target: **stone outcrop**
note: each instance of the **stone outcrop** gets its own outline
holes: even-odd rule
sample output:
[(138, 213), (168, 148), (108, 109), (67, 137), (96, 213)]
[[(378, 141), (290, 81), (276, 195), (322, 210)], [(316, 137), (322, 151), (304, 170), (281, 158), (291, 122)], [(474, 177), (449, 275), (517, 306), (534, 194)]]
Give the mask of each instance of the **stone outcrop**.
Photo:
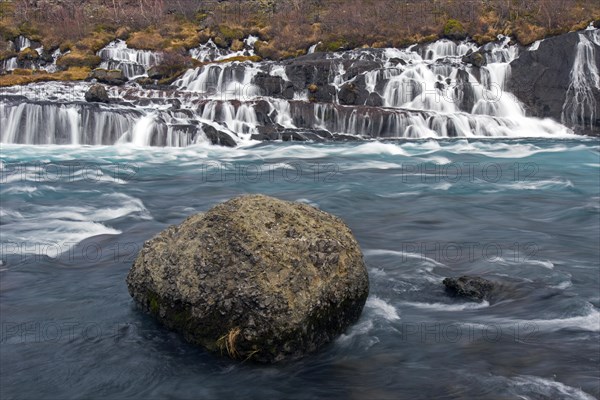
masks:
[(94, 102), (109, 103), (110, 101), (106, 90), (103, 85), (98, 84), (94, 84), (89, 88), (85, 94), (85, 100), (88, 102)]

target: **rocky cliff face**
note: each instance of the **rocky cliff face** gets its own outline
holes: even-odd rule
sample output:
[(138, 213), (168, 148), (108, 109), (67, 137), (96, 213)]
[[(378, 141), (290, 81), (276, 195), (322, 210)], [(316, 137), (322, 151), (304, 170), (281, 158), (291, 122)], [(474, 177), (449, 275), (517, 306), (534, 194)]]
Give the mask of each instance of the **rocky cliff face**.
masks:
[(590, 29), (585, 31), (569, 33), (544, 40), (537, 47), (523, 53), (511, 63), (511, 77), (508, 82), (508, 89), (522, 101), (529, 115), (544, 118), (550, 118), (560, 121), (573, 129), (578, 133), (600, 135), (600, 79), (598, 73), (600, 62), (600, 31)]

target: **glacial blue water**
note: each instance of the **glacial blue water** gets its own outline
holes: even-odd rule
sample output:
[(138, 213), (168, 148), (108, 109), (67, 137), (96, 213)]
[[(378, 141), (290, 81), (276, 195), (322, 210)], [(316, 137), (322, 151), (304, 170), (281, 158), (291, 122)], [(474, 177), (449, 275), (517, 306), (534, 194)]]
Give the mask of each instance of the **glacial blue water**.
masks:
[[(402, 399), (461, 398), (588, 399), (600, 397), (600, 154), (597, 140), (589, 139), (477, 139), (311, 144), (262, 144), (234, 149), (215, 147), (166, 148), (42, 146), (1, 145), (1, 221), (2, 263), (0, 267), (0, 398), (5, 399), (137, 398), (152, 399), (258, 399), (279, 398)], [(190, 345), (134, 308), (124, 279), (142, 242), (186, 217), (242, 193), (264, 193), (284, 199), (306, 202), (343, 218), (352, 229), (364, 252), (372, 286), (360, 321), (321, 352), (292, 363), (269, 366), (233, 362)], [(477, 274), (502, 283), (502, 293), (488, 303), (470, 303), (446, 296), (441, 282), (444, 277)]]

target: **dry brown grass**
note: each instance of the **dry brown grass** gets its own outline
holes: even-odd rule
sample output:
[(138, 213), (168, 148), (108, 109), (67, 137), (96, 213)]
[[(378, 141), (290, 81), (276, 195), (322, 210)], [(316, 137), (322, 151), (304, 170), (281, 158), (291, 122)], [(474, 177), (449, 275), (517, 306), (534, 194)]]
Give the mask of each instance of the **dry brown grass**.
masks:
[(217, 340), (217, 347), (222, 351), (220, 352), (226, 351), (229, 356), (234, 359), (238, 359), (240, 355), (236, 347), (237, 339), (241, 331), (239, 327), (234, 327), (236, 328), (231, 329), (228, 333)]
[(57, 65), (64, 68), (79, 67), (95, 68), (101, 61), (100, 57), (94, 54), (87, 52), (76, 50), (60, 57), (57, 61)]
[(444, 35), (444, 28), (450, 19), (457, 20), (468, 34), (481, 44), (495, 39), (498, 34), (512, 34), (524, 45), (548, 35), (553, 35), (586, 26), (590, 21), (600, 19), (600, 2), (575, 0), (541, 0), (537, 1), (515, 0), (472, 1), (468, 0), (302, 0), (276, 0), (276, 8), (263, 1), (232, 1), (210, 2), (144, 0), (140, 5), (140, 1), (126, 0), (111, 2), (100, 0), (79, 1), (74, 0), (50, 1), (15, 0), (8, 8), (0, 11), (0, 35), (6, 38), (22, 34), (40, 38), (47, 48), (63, 47), (69, 41), (80, 50), (92, 53), (116, 37), (127, 39), (129, 46), (142, 49), (177, 51), (194, 47), (212, 37), (221, 46), (240, 46), (239, 39), (250, 34), (258, 35), (262, 41), (257, 43), (257, 54), (264, 58), (279, 59), (303, 55), (309, 46), (320, 41), (322, 50), (332, 51), (340, 48), (402, 46), (416, 42), (430, 41)]
[(16, 85), (22, 85), (36, 82), (47, 81), (68, 81), (83, 80), (87, 78), (90, 72), (90, 68), (84, 67), (76, 67), (68, 69), (68, 70), (50, 74), (50, 73), (28, 70), (24, 70), (28, 73), (21, 75), (20, 72), (4, 75), (0, 75), (0, 87)]

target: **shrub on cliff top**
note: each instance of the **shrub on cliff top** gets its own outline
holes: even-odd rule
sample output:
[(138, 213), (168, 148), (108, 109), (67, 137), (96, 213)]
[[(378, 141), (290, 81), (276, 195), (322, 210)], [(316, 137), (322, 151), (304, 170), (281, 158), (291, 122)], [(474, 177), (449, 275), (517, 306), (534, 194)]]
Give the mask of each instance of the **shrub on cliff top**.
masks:
[(452, 40), (463, 40), (467, 37), (466, 32), (461, 22), (455, 19), (449, 19), (445, 24), (443, 32), (445, 37)]

